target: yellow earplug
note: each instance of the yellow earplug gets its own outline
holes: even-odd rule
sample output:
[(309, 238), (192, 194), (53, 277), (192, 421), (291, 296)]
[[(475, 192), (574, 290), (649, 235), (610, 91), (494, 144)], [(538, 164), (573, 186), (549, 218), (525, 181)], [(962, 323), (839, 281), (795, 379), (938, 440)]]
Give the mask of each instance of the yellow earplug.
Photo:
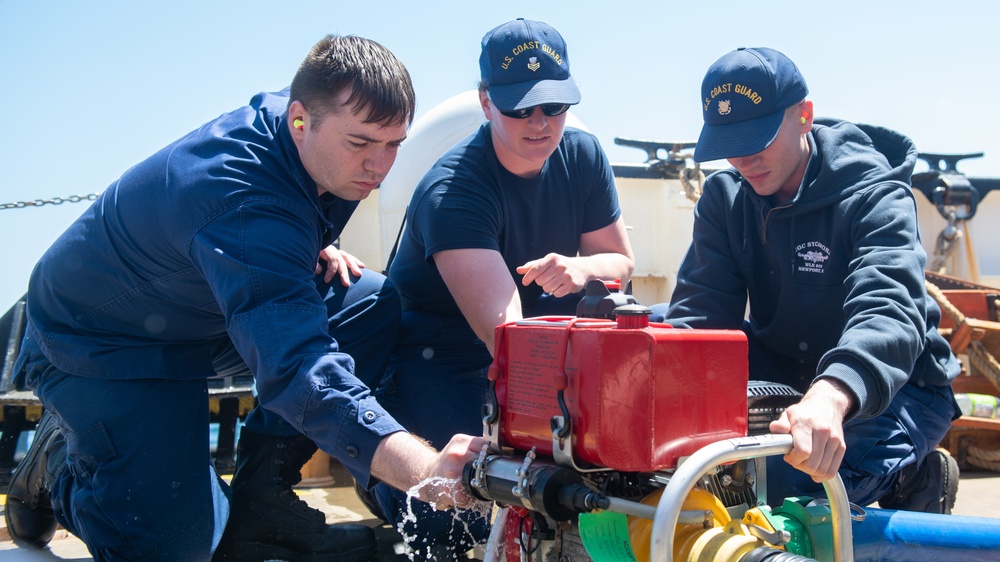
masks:
[(803, 126), (806, 122), (806, 118), (807, 117), (803, 116), (801, 118), (801, 124), (803, 124)]
[[(293, 121), (293, 125), (296, 129), (300, 129), (300, 130), (304, 128), (304, 121), (300, 118), (295, 118)], [(804, 118), (803, 121), (804, 123)]]

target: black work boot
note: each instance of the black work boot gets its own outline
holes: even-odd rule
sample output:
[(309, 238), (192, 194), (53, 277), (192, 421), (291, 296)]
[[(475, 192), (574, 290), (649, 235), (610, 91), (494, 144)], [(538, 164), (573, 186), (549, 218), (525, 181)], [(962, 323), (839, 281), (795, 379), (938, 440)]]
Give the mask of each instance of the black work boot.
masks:
[(45, 412), (39, 421), (29, 450), (14, 472), (6, 497), (5, 514), (6, 526), (14, 543), (21, 547), (44, 548), (52, 539), (57, 526), (50, 500), (50, 487), (66, 465), (65, 441), (52, 414)]
[(955, 460), (946, 450), (938, 448), (930, 453), (919, 465), (910, 465), (900, 470), (896, 481), (886, 494), (879, 501), (879, 506), (885, 509), (903, 510), (939, 514), (950, 514), (956, 501), (959, 478), (959, 469)]
[(304, 436), (280, 437), (253, 433), (243, 427), (237, 447), (237, 462), (231, 485), (232, 495), (229, 520), (213, 561), (246, 561), (283, 560), (293, 562), (359, 561), (372, 559), (376, 552), (376, 542), (373, 530), (367, 526), (354, 524), (326, 525), (324, 513), (311, 507), (294, 493), (292, 487), (302, 479), (300, 470), (317, 449), (312, 440)]

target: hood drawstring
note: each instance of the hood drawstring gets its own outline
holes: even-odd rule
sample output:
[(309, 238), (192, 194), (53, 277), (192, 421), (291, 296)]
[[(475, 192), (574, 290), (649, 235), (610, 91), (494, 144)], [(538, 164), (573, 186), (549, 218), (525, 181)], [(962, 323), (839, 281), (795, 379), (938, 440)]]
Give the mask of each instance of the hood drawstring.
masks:
[(746, 192), (744, 190), (741, 205), (744, 218), (743, 222), (742, 243), (742, 249), (744, 252), (747, 248), (747, 242), (750, 235), (750, 225), (755, 222), (755, 218), (752, 213), (753, 205), (749, 203)]
[[(791, 276), (795, 278), (796, 272), (796, 254), (795, 249), (793, 246), (790, 256), (790, 264)], [(790, 226), (791, 240), (794, 241), (798, 239), (795, 236), (796, 218), (795, 214), (791, 218)]]

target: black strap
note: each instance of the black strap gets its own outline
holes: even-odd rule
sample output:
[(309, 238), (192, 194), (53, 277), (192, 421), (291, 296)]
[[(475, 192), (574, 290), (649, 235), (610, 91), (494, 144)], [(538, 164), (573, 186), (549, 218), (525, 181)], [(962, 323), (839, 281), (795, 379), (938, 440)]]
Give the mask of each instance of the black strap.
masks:
[(385, 267), (383, 271), (383, 275), (387, 275), (392, 262), (396, 254), (406, 222), (406, 215), (408, 211), (408, 205), (404, 211), (404, 216), (402, 221), (395, 241), (389, 256)]

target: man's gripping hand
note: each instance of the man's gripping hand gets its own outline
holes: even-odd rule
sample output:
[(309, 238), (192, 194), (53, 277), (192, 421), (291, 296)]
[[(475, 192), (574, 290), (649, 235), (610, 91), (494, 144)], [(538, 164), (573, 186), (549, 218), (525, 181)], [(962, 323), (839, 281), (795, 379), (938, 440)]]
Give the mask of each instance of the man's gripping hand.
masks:
[(821, 378), (815, 382), (798, 403), (786, 409), (779, 418), (770, 424), (770, 432), (777, 434), (791, 434), (793, 439), (792, 450), (784, 456), (784, 460), (794, 467), (810, 475), (815, 482), (822, 482), (832, 479), (836, 474), (846, 451), (843, 422), (855, 399), (843, 383), (831, 378)]
[(482, 438), (461, 434), (455, 435), (439, 453), (420, 438), (404, 432), (397, 432), (386, 437), (379, 445), (372, 463), (371, 475), (396, 488), (405, 491), (418, 487), (414, 491), (418, 498), (440, 509), (446, 509), (451, 507), (466, 508), (470, 507), (477, 501), (465, 491), (461, 481), (465, 465), (475, 459), (486, 443)]

